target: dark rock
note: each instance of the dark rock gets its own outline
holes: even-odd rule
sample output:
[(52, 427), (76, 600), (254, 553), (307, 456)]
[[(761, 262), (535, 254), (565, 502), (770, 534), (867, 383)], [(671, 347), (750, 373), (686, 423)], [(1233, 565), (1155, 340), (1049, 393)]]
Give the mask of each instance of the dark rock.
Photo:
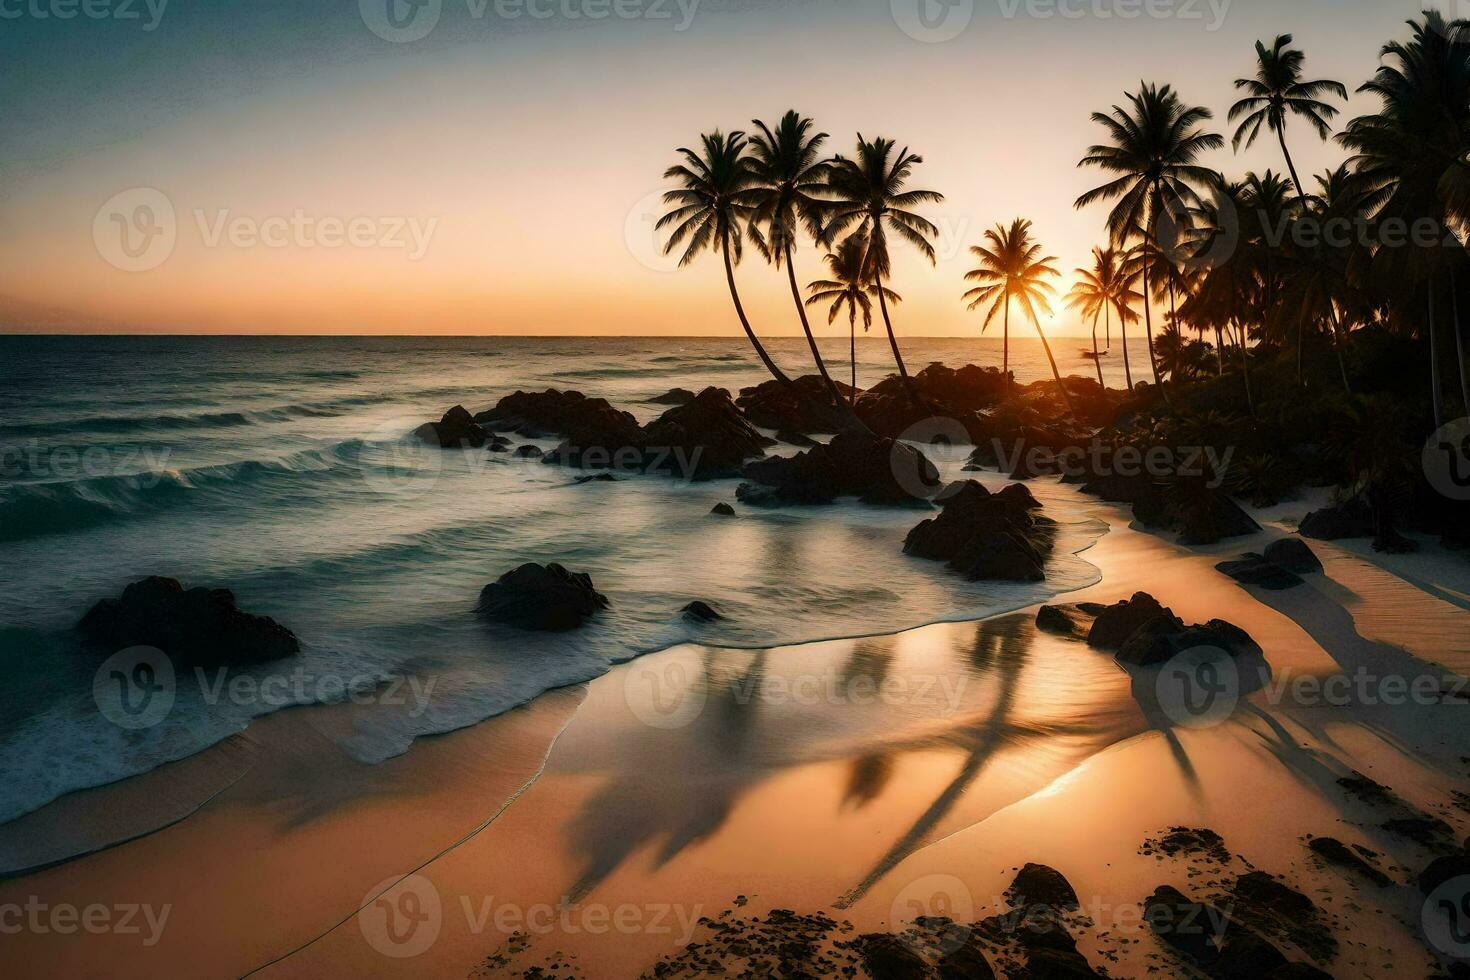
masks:
[(1368, 500), (1362, 497), (1354, 497), (1347, 501), (1310, 512), (1301, 522), (1299, 532), (1302, 536), (1322, 540), (1335, 540), (1347, 538), (1372, 537), (1375, 533), (1376, 526)]
[(1254, 534), (1260, 530), (1260, 526), (1226, 494), (1200, 485), (1180, 483), (1169, 487), (1160, 496), (1134, 502), (1134, 515), (1144, 526), (1178, 531), (1180, 543), (1188, 546), (1213, 544), (1223, 539)]
[[(747, 418), (756, 425), (767, 429), (784, 430), (794, 433), (837, 432), (842, 426), (842, 417), (832, 405), (826, 384), (819, 375), (808, 375), (793, 380), (796, 391), (774, 379), (741, 390), (736, 403)], [(848, 397), (853, 390), (840, 382), (835, 382), (843, 397)]]
[(580, 626), (599, 610), (609, 605), (608, 598), (595, 590), (589, 575), (571, 572), (559, 564), (544, 565), (528, 563), (505, 574), (481, 591), (478, 612), (486, 618), (525, 629), (552, 631), (570, 630)]
[(1274, 946), (1255, 932), (1237, 923), (1230, 923), (1212, 972), (1219, 980), (1256, 980), (1289, 965), (1284, 955)]
[(1444, 884), (1456, 878), (1470, 875), (1470, 855), (1457, 854), (1437, 858), (1422, 870), (1415, 881), (1420, 891), (1427, 896)]
[(738, 476), (747, 460), (764, 456), (772, 441), (757, 431), (739, 410), (724, 389), (711, 387), (700, 392), (692, 401), (669, 410), (645, 427), (640, 441), (646, 456), (644, 466), (651, 472), (671, 473), (689, 479), (705, 479)]
[(671, 405), (683, 405), (694, 400), (695, 393), (686, 389), (675, 387), (661, 395), (648, 399), (649, 403)]
[(1303, 584), (1303, 580), (1295, 573), (1255, 553), (1246, 553), (1238, 560), (1221, 562), (1216, 565), (1216, 569), (1243, 584), (1258, 586), (1271, 591), (1285, 590)]
[(737, 498), (751, 504), (766, 505), (830, 503), (841, 496), (855, 496), (867, 504), (900, 505), (923, 503), (922, 492), (938, 484), (938, 471), (923, 454), (909, 445), (859, 430), (845, 430), (825, 445), (819, 445), (791, 457), (774, 457), (746, 464), (743, 475), (750, 481), (737, 490)]
[(1306, 895), (1292, 888), (1268, 873), (1257, 870), (1242, 875), (1236, 879), (1231, 890), (1238, 899), (1256, 908), (1267, 910), (1284, 918), (1306, 918), (1317, 914), (1319, 910), (1313, 901)]
[(995, 973), (985, 956), (977, 935), (972, 930), (962, 943), (945, 953), (939, 960), (938, 969), (940, 980), (993, 980)]
[(475, 416), (475, 421), (496, 432), (514, 432), (532, 438), (551, 433), (563, 435), (564, 442), (542, 458), (544, 462), (587, 468), (637, 468), (643, 458), (639, 449), (641, 430), (631, 414), (614, 408), (604, 399), (587, 397), (580, 392), (550, 389), (540, 393), (517, 392), (501, 399), (493, 409)]
[(1386, 528), (1373, 538), (1371, 546), (1375, 552), (1390, 554), (1405, 554), (1414, 553), (1419, 550), (1419, 544), (1415, 541), (1390, 528)]
[(785, 429), (781, 429), (776, 431), (776, 439), (781, 442), (801, 448), (809, 448), (818, 444), (815, 440), (798, 432)]
[(1287, 964), (1285, 957), (1272, 945), (1255, 932), (1214, 906), (1190, 900), (1175, 888), (1165, 885), (1158, 888), (1145, 902), (1144, 917), (1158, 937), (1203, 967), (1211, 976), (1225, 980), (1255, 980)]
[(702, 622), (711, 622), (723, 620), (725, 617), (708, 604), (697, 599), (687, 605), (680, 611), (688, 618)]
[(240, 611), (232, 592), (226, 589), (184, 588), (178, 580), (151, 576), (126, 586), (119, 599), (102, 599), (87, 612), (77, 627), (87, 642), (115, 651), (134, 646), (153, 646), (181, 662), (201, 666), (225, 666), (264, 663), (299, 653), (300, 644), (293, 632), (272, 618)]
[(1040, 903), (1062, 910), (1075, 911), (1080, 907), (1075, 890), (1061, 873), (1048, 866), (1034, 863), (1027, 863), (1020, 869), (1009, 890), (1009, 894), (1015, 896), (1015, 904), (1022, 905)]
[(1064, 637), (1081, 639), (1086, 637), (1093, 617), (1084, 612), (1076, 605), (1044, 605), (1038, 610), (1036, 621), (1037, 628), (1045, 632)]
[(1088, 634), (1088, 644), (1101, 649), (1115, 650), (1120, 649), (1124, 643), (1136, 630), (1157, 617), (1163, 617), (1182, 628), (1183, 624), (1172, 612), (1147, 593), (1139, 592), (1131, 598), (1107, 607), (1098, 614)]
[(1264, 550), (1264, 559), (1288, 571), (1299, 574), (1305, 574), (1323, 571), (1323, 566), (1320, 560), (1305, 542), (1298, 538), (1283, 538), (1268, 544)]
[(1015, 484), (994, 495), (974, 480), (948, 486), (940, 493), (941, 515), (924, 521), (910, 531), (904, 545), (904, 553), (931, 560), (946, 561), (951, 569), (972, 580), (1043, 581), (1045, 560), (1053, 544), (1054, 527), (1048, 519), (1031, 514), (1035, 500), (1025, 488)]
[(1326, 862), (1354, 872), (1366, 878), (1380, 888), (1391, 884), (1391, 879), (1336, 839), (1329, 837), (1316, 837), (1309, 840), (1308, 847)]
[(524, 444), (516, 448), (514, 454), (516, 457), (528, 459), (539, 459), (544, 455), (542, 450), (537, 446), (530, 444)]
[(870, 976), (875, 980), (925, 980), (933, 975), (929, 965), (911, 946), (898, 936), (887, 933), (870, 933), (857, 936), (853, 942)]
[(1443, 821), (1436, 818), (1418, 817), (1406, 817), (1386, 820), (1382, 824), (1383, 829), (1392, 834), (1429, 847), (1443, 847), (1453, 834), (1453, 828)]
[(1031, 948), (1028, 952), (1026, 965), (1016, 972), (1008, 975), (1016, 980), (1109, 980), (1106, 976), (1094, 970), (1077, 950), (1064, 950), (1045, 948)]
[(446, 412), (440, 421), (425, 423), (414, 430), (414, 434), (424, 442), (444, 448), (480, 448), (487, 444), (489, 437), (483, 428), (475, 423), (469, 412), (462, 406), (455, 406)]
[(725, 516), (737, 516), (733, 507), (727, 503), (719, 502), (713, 506), (710, 512), (712, 515)]
[(486, 448), (492, 452), (508, 452), (511, 448), (512, 444), (509, 439), (499, 436), (490, 436)]
[(1146, 623), (1130, 636), (1116, 654), (1116, 659), (1121, 663), (1136, 666), (1149, 666), (1166, 663), (1175, 656), (1188, 650), (1204, 647), (1218, 648), (1233, 657), (1259, 649), (1250, 636), (1242, 629), (1224, 621), (1212, 620), (1204, 625), (1183, 626), (1174, 620), (1161, 616)]

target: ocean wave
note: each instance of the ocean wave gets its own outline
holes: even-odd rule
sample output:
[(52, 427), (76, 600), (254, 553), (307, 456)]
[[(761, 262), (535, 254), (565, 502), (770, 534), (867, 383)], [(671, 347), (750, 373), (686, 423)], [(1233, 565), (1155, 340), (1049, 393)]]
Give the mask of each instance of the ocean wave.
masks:
[(382, 400), (379, 396), (357, 396), (321, 402), (280, 405), (268, 408), (179, 414), (100, 416), (58, 419), (46, 422), (24, 423), (0, 426), (0, 435), (11, 438), (33, 437), (58, 434), (147, 432), (181, 430), (223, 429), (290, 421), (295, 419), (337, 417), (347, 413), (350, 408), (376, 403)]

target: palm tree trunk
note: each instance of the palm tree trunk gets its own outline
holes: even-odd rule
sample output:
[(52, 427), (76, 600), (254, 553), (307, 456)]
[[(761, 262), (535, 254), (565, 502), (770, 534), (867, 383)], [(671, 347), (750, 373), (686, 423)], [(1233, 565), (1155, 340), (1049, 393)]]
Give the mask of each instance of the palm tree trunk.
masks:
[(1130, 393), (1133, 391), (1133, 385), (1126, 334), (1126, 310), (1120, 299), (1119, 303), (1120, 313), (1120, 333), (1125, 371), (1125, 382)]
[(1147, 248), (1145, 248), (1143, 256), (1143, 300), (1145, 319), (1146, 339), (1152, 373), (1157, 387), (1162, 391), (1163, 387), (1154, 348), (1151, 324), (1150, 281), (1150, 263)]
[(1466, 415), (1470, 415), (1470, 378), (1467, 378), (1457, 286), (1452, 266), (1450, 272), (1450, 281), (1452, 300), (1453, 322), (1455, 338), (1456, 360), (1462, 395), (1462, 410)]
[(883, 282), (880, 273), (875, 272), (874, 279), (880, 307), (893, 355), (905, 390), (914, 405), (924, 411), (935, 414), (922, 397), (906, 369), (886, 305)]
[(1284, 137), (1284, 124), (1276, 129), (1281, 148), (1299, 200), (1305, 213), (1307, 203), (1304, 188), (1298, 176)]
[(1010, 303), (1009, 298), (1009, 292), (1006, 293), (1003, 328), (1003, 367), (1002, 371), (1006, 386), (1006, 391), (1008, 398), (1012, 393), (1012, 388), (1008, 365), (1008, 328)]
[(855, 343), (855, 315), (850, 317), (850, 354), (851, 376), (850, 393), (849, 397), (850, 401), (850, 407), (855, 406), (856, 390), (856, 366)]
[(1041, 340), (1056, 382), (1061, 393), (1070, 415), (1076, 418), (1076, 412), (1069, 394), (1060, 376), (1059, 371), (1048, 341), (1037, 320), (1033, 319), (1033, 324)]
[(1340, 371), (1341, 379), (1346, 393), (1351, 397), (1353, 393), (1346, 369), (1342, 343), (1339, 318), (1334, 307), (1329, 306), (1330, 317), (1329, 322), (1333, 335), (1333, 340)]
[(1441, 381), (1439, 371), (1437, 345), (1435, 330), (1434, 278), (1431, 273), (1428, 282), (1428, 321), (1427, 330), (1429, 342), (1431, 386), (1431, 396), (1433, 404), (1433, 417), (1436, 430), (1443, 426), (1441, 400)]
[(727, 228), (721, 232), (721, 250), (723, 254), (728, 286), (738, 317), (749, 340), (766, 368), (776, 380), (786, 387), (796, 390), (795, 385), (773, 361), (751, 327), (742, 305), (733, 275), (733, 268), (729, 248), (729, 233)]
[(834, 407), (841, 409), (846, 403), (829, 374), (810, 326), (797, 282), (791, 246), (789, 239), (785, 242), (784, 249), (790, 287), (793, 299), (799, 314), (801, 325), (808, 342), (816, 367), (827, 388)]
[(1095, 312), (1092, 328), (1092, 344), (1094, 356), (1094, 362), (1100, 387), (1105, 389), (1106, 387), (1103, 377), (1097, 339), (1096, 329), (1098, 316)]
[(1176, 383), (1179, 378), (1180, 359), (1183, 352), (1183, 341), (1182, 332), (1177, 315), (1174, 270), (1171, 263), (1166, 269), (1166, 273), (1169, 291), (1171, 328), (1175, 336), (1174, 355), (1171, 374)]

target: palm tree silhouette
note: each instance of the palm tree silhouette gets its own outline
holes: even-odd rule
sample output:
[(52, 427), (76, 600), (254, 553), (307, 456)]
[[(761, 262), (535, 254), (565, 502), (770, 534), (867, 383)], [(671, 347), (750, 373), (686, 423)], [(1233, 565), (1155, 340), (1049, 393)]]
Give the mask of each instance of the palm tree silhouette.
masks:
[[(1355, 153), (1348, 162), (1364, 182), (1368, 206), (1377, 218), (1407, 221), (1430, 219), (1441, 228), (1470, 219), (1470, 166), (1466, 133), (1470, 131), (1470, 24), (1462, 20), (1447, 22), (1439, 11), (1426, 10), (1422, 22), (1408, 21), (1413, 36), (1407, 43), (1391, 41), (1380, 52), (1386, 63), (1357, 91), (1376, 95), (1380, 101), (1378, 112), (1353, 119), (1337, 140)], [(1429, 340), (1431, 395), (1436, 428), (1443, 424), (1442, 392), (1435, 322), (1435, 278), (1447, 249), (1379, 247), (1374, 258), (1385, 280), (1426, 281), (1428, 316), (1424, 330)], [(1459, 371), (1463, 398), (1470, 403), (1470, 387), (1461, 357)], [(1461, 327), (1456, 320), (1455, 331), (1458, 344)]]
[(897, 305), (902, 297), (892, 290), (877, 286), (865, 275), (864, 264), (867, 246), (865, 241), (856, 237), (844, 240), (834, 253), (829, 253), (824, 257), (832, 279), (812, 281), (808, 286), (809, 295), (806, 302), (809, 306), (830, 301), (828, 324), (833, 323), (845, 304), (848, 311), (850, 328), (851, 388), (850, 397), (855, 403), (856, 391), (855, 325), (858, 312), (862, 314), (866, 333), (872, 325), (872, 298), (879, 288), (883, 288), (886, 301)]
[(1009, 388), (1011, 381), (1008, 365), (1010, 305), (1013, 299), (1017, 301), (1024, 315), (1032, 323), (1041, 339), (1055, 379), (1070, 412), (1075, 415), (1069, 394), (1061, 378), (1048, 341), (1040, 326), (1038, 312), (1049, 316), (1052, 312), (1048, 299), (1054, 295), (1054, 289), (1045, 279), (1060, 275), (1051, 264), (1056, 257), (1042, 255), (1042, 246), (1031, 237), (1031, 221), (1017, 217), (1009, 227), (999, 225), (985, 232), (986, 246), (972, 246), (970, 251), (980, 259), (980, 266), (965, 275), (965, 280), (981, 283), (963, 294), (963, 299), (970, 300), (968, 309), (973, 310), (984, 304), (990, 304), (982, 329), (982, 334), (998, 313), (1004, 312), (1003, 371)]
[[(1115, 244), (1123, 244), (1137, 233), (1157, 244), (1161, 218), (1182, 227), (1199, 199), (1194, 184), (1212, 184), (1218, 179), (1214, 171), (1195, 163), (1203, 152), (1224, 146), (1223, 138), (1198, 127), (1213, 116), (1207, 108), (1186, 106), (1170, 86), (1141, 83), (1138, 94), (1127, 94), (1131, 112), (1115, 104), (1109, 113), (1095, 112), (1090, 118), (1106, 130), (1112, 142), (1091, 146), (1078, 166), (1095, 166), (1114, 176), (1112, 180), (1080, 196), (1074, 206), (1080, 209), (1098, 201), (1116, 201), (1106, 225)], [(1155, 384), (1162, 387), (1153, 341), (1150, 305), (1150, 258), (1146, 251), (1140, 255), (1145, 326)]]
[(864, 272), (873, 282), (895, 362), (909, 399), (920, 409), (931, 412), (907, 372), (888, 311), (883, 280), (891, 274), (891, 258), (887, 240), (890, 233), (916, 247), (933, 264), (937, 257), (929, 239), (938, 235), (938, 227), (909, 209), (919, 204), (943, 202), (943, 195), (931, 190), (904, 190), (921, 158), (906, 147), (895, 153), (895, 141), (880, 137), (868, 142), (858, 133), (854, 159), (837, 155), (831, 162), (828, 187), (830, 216), (820, 238), (830, 245), (839, 233), (865, 242)]
[(792, 295), (814, 362), (835, 407), (847, 405), (829, 374), (808, 321), (794, 269), (793, 249), (802, 226), (815, 238), (821, 234), (822, 193), (828, 164), (818, 154), (829, 134), (813, 131), (813, 121), (789, 109), (773, 129), (757, 119), (752, 122), (758, 131), (750, 138), (752, 186), (740, 196), (751, 207), (749, 234), (763, 256), (780, 268), (784, 260)]
[(717, 131), (701, 135), (702, 154), (681, 146), (677, 151), (686, 162), (672, 166), (665, 172), (665, 179), (677, 180), (681, 186), (664, 194), (664, 203), (676, 206), (657, 221), (655, 230), (674, 226), (664, 249), (665, 255), (684, 244), (679, 267), (687, 266), (705, 249), (717, 249), (722, 253), (728, 286), (739, 321), (763, 364), (777, 381), (794, 391), (800, 391), (770, 357), (749, 323), (737, 290), (732, 268), (742, 255), (743, 223), (749, 221), (753, 208), (742, 198), (753, 182), (745, 135), (738, 131), (725, 135)]
[[(1100, 317), (1104, 320), (1106, 335), (1110, 350), (1110, 327), (1112, 310), (1118, 306), (1128, 288), (1123, 279), (1120, 254), (1114, 247), (1093, 247), (1092, 253), (1093, 263), (1090, 269), (1080, 267), (1075, 270), (1077, 280), (1067, 298), (1069, 308), (1078, 309), (1084, 318), (1091, 317), (1094, 361), (1097, 369), (1099, 384), (1105, 387), (1102, 373), (1097, 338), (1097, 324)], [(1124, 327), (1123, 340), (1125, 379), (1130, 391), (1132, 382)]]
[(1305, 53), (1292, 47), (1293, 35), (1284, 34), (1277, 37), (1269, 51), (1260, 40), (1256, 44), (1256, 77), (1237, 79), (1234, 87), (1249, 93), (1231, 108), (1228, 118), (1231, 122), (1242, 119), (1231, 142), (1235, 150), (1253, 145), (1263, 126), (1277, 135), (1286, 164), (1299, 198), (1305, 207), (1305, 189), (1299, 178), (1285, 138), (1288, 114), (1301, 117), (1314, 127), (1321, 139), (1326, 140), (1333, 134), (1330, 122), (1339, 112), (1335, 107), (1322, 101), (1321, 97), (1332, 95), (1345, 101), (1349, 94), (1340, 82), (1329, 80), (1302, 81)]

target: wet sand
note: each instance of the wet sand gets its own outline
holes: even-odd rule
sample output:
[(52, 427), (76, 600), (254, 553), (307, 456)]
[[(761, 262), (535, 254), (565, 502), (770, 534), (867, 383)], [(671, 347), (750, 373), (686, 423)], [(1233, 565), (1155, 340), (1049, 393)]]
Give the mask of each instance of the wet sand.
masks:
[[(0, 853), (21, 862), (54, 827), (73, 826), (71, 840), (128, 838), (146, 818), (187, 815), (161, 831), (0, 885), (0, 906), (13, 902), (170, 906), (160, 937), (23, 932), (5, 939), (17, 975), (208, 976), (501, 976), (540, 967), (547, 976), (634, 977), (708, 932), (700, 916), (822, 910), (857, 931), (898, 930), (923, 913), (970, 921), (997, 912), (1018, 866), (1029, 861), (1053, 865), (1071, 880), (1093, 924), (1077, 931), (1081, 951), (1115, 977), (1184, 972), (1139, 920), (1139, 901), (1165, 882), (1201, 896), (1250, 866), (1278, 874), (1321, 906), (1339, 947), (1325, 969), (1336, 977), (1430, 976), (1412, 875), (1469, 831), (1470, 735), (1465, 704), (1316, 703), (1282, 681), (1358, 675), (1462, 675), (1470, 669), (1465, 567), (1430, 553), (1389, 561), (1312, 541), (1327, 570), (1288, 592), (1249, 590), (1214, 570), (1214, 563), (1279, 535), (1281, 530), (1190, 550), (1130, 527), (1123, 511), (1047, 485), (1107, 521), (1112, 531), (1082, 557), (1102, 569), (1102, 582), (1064, 599), (1111, 602), (1146, 589), (1190, 623), (1221, 617), (1248, 630), (1272, 672), (1217, 725), (1185, 725), (1160, 697), (1156, 672), (1123, 670), (1109, 654), (1036, 630), (1034, 608), (976, 623), (943, 624), (889, 636), (751, 652), (685, 646), (641, 658), (591, 682), (461, 732), (420, 742), (406, 755), (373, 768), (349, 763), (317, 730), (352, 723), (349, 709), (313, 708), (265, 718), (232, 743), (137, 780), (68, 798), (0, 831)], [(1213, 827), (1235, 857), (1224, 865), (1139, 853), (1143, 842), (1172, 826)], [(1395, 884), (1379, 889), (1321, 864), (1304, 844), (1309, 833), (1371, 848)], [(1419, 843), (1381, 828), (1386, 818), (1427, 814), (1449, 825), (1442, 842)], [(1357, 770), (1393, 790), (1398, 802), (1365, 802), (1337, 782)], [(1300, 504), (1264, 516), (1287, 521)]]

